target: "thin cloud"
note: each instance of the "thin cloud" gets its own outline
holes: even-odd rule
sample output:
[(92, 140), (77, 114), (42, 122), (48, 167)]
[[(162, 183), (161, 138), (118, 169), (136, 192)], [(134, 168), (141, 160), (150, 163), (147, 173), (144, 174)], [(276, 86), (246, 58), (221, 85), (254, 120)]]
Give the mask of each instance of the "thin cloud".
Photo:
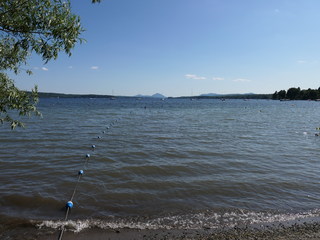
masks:
[(97, 66), (92, 66), (91, 69), (94, 70), (98, 70), (100, 68)]
[(225, 79), (222, 77), (213, 77), (212, 80), (217, 81), (221, 81)]
[(206, 78), (207, 77), (196, 76), (198, 75), (192, 74), (187, 74), (184, 76), (188, 79), (201, 80), (205, 80)]
[(303, 60), (298, 60), (297, 63), (302, 64), (307, 63), (307, 61)]
[(45, 67), (40, 68), (44, 71), (48, 71), (49, 69)]
[(73, 66), (68, 66), (68, 69), (73, 69)]
[(234, 79), (233, 82), (251, 82), (251, 80), (242, 78), (236, 78), (238, 79)]
[(277, 14), (281, 13), (280, 12), (280, 10), (278, 9), (274, 9), (274, 13)]

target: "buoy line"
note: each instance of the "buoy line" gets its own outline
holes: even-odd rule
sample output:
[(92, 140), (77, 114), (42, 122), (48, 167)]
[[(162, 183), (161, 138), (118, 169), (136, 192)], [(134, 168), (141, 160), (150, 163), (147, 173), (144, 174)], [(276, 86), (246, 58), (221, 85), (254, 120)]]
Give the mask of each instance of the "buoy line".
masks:
[[(65, 206), (66, 209), (64, 221), (65, 223), (68, 219), (68, 217), (70, 212), (73, 207), (73, 200), (78, 186), (82, 176), (83, 176), (84, 172), (85, 169), (86, 171), (86, 167), (88, 163), (88, 161), (91, 156), (90, 154), (86, 154), (85, 156), (85, 160), (82, 169), (78, 171), (78, 178), (72, 194), (70, 200), (68, 201), (67, 202)], [(58, 240), (61, 240), (65, 229), (65, 225), (67, 224), (63, 224), (60, 231), (59, 235)], [(115, 125), (120, 119), (120, 118), (117, 119), (112, 121), (106, 128), (108, 130), (109, 130), (111, 126)], [(96, 145), (91, 145), (92, 151), (94, 151), (96, 147)], [(101, 135), (96, 138), (101, 139)], [(107, 133), (105, 132), (107, 131), (102, 131), (103, 134)]]
[[(76, 191), (82, 176), (83, 176), (84, 172), (85, 171), (81, 169), (78, 173), (78, 178), (74, 189), (70, 199), (66, 204), (66, 211), (64, 221), (67, 221), (68, 217), (70, 211), (73, 206), (73, 199), (75, 195)], [(65, 229), (65, 225), (62, 225), (62, 228), (60, 232), (59, 237), (58, 239), (61, 240)], [(89, 158), (90, 158), (90, 154), (86, 154), (85, 159), (84, 166), (84, 170), (87, 163)]]

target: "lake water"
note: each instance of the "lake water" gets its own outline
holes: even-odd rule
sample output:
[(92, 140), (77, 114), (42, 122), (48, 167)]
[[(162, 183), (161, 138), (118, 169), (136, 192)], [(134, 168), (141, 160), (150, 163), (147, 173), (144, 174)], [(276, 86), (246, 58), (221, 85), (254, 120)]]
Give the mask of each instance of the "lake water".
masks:
[[(191, 229), (212, 228), (278, 221), (283, 222), (320, 216), (319, 202), (320, 198), (319, 172), (320, 138), (315, 135), (320, 124), (320, 102), (296, 101), (285, 102), (261, 100), (229, 100), (143, 99), (113, 99), (41, 99), (39, 108), (43, 115), (43, 119), (35, 117), (25, 120), (27, 128), (12, 131), (5, 125), (0, 126), (0, 218), (31, 222), (38, 227), (59, 228), (64, 222), (66, 201), (70, 200), (77, 183), (79, 169), (85, 172), (77, 186), (73, 201), (74, 205), (68, 217), (70, 230), (77, 231), (92, 227), (102, 228), (171, 229)], [(96, 146), (93, 152), (92, 144)]]

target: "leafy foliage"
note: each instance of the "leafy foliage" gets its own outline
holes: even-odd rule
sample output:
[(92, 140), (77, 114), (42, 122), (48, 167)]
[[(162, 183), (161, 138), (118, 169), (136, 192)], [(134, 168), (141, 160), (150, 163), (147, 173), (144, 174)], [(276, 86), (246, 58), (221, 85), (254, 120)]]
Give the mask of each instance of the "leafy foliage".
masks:
[(6, 1), (0, 1), (0, 70), (12, 70), (17, 73), (22, 64), (25, 64), (32, 51), (41, 56), (45, 62), (58, 57), (58, 53), (64, 51), (71, 56), (71, 50), (79, 40), (79, 35), (83, 30), (80, 24), (80, 18), (71, 13), (69, 1), (58, 0), (8, 0)]
[(13, 81), (9, 79), (7, 75), (3, 73), (0, 73), (0, 123), (9, 122), (12, 130), (17, 126), (22, 127), (25, 125), (20, 121), (12, 118), (8, 113), (12, 114), (12, 110), (18, 111), (19, 116), (30, 116), (32, 112), (36, 115), (41, 115), (37, 110), (35, 105), (38, 101), (37, 87), (34, 88), (30, 94), (20, 90), (15, 87)]
[[(22, 70), (26, 71), (28, 74), (32, 74), (31, 70), (23, 69), (23, 66), (27, 65), (27, 61), (33, 51), (38, 55), (40, 55), (45, 63), (52, 59), (57, 59), (59, 52), (64, 52), (70, 56), (72, 49), (76, 43), (84, 41), (79, 36), (84, 30), (81, 26), (79, 16), (72, 14), (69, 0), (0, 0), (0, 118), (0, 123), (11, 122), (11, 128), (24, 125), (19, 121), (14, 119), (9, 115), (8, 110), (14, 110), (18, 111), (20, 116), (25, 115), (30, 115), (32, 112), (39, 115), (35, 106), (38, 101), (37, 94), (37, 87), (33, 88), (31, 96), (15, 87), (13, 81), (9, 79), (5, 72), (12, 71), (17, 74)], [(92, 0), (92, 3), (100, 2), (100, 0)]]

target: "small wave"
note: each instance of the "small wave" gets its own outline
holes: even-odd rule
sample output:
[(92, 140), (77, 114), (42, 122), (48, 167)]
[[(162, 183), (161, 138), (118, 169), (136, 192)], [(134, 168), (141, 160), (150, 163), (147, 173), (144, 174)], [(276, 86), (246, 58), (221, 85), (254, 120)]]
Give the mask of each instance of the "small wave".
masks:
[(37, 193), (29, 196), (19, 195), (21, 194), (16, 194), (6, 195), (2, 197), (0, 203), (2, 206), (6, 206), (11, 207), (22, 209), (31, 208), (39, 208), (39, 206), (45, 207), (47, 209), (52, 209), (52, 205), (59, 209), (61, 203), (55, 199), (50, 197), (44, 197)]
[(281, 223), (292, 222), (314, 218), (320, 218), (320, 209), (317, 209), (310, 211), (298, 213), (282, 213), (260, 212), (254, 212), (242, 210), (236, 210), (222, 213), (218, 213), (210, 211), (192, 214), (178, 215), (168, 216), (150, 219), (148, 218), (138, 217), (120, 218), (110, 217), (110, 219), (92, 219), (76, 220), (60, 221), (46, 220), (40, 223), (36, 223), (36, 225), (39, 229), (44, 228), (59, 229), (63, 226), (69, 231), (80, 233), (83, 230), (92, 228), (105, 229), (134, 229), (143, 230), (147, 229), (152, 230), (166, 229), (164, 230), (181, 229), (197, 230), (200, 229), (215, 229), (229, 227), (231, 228), (237, 226), (260, 224)]

